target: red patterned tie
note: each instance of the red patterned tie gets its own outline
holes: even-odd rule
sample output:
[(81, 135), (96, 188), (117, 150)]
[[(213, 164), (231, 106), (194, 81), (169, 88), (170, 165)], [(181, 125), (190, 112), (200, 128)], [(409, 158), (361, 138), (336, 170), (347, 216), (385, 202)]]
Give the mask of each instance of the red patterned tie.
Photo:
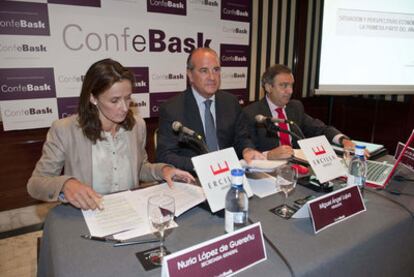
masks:
[[(280, 145), (287, 145), (291, 146), (290, 137), (289, 133), (279, 132)], [(276, 111), (279, 119), (283, 119), (285, 120), (286, 118), (282, 108), (276, 108)], [(278, 126), (281, 128), (279, 129), (289, 130), (288, 127), (287, 123), (278, 123)]]

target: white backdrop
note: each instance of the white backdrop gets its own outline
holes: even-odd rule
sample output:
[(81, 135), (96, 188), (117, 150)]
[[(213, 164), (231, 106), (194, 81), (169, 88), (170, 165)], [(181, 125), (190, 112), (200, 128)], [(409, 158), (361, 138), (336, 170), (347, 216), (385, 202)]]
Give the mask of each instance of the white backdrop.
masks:
[(140, 114), (144, 117), (157, 116), (160, 103), (186, 88), (185, 64), (188, 54), (194, 47), (209, 46), (219, 53), (222, 65), (222, 88), (234, 93), (242, 100), (248, 100), (247, 84), (249, 59), (249, 44), (251, 13), (251, 0), (206, 0), (132, 0), (128, 1), (116, 0), (50, 0), (48, 1), (12, 1), (2, 2), (0, 9), (0, 106), (4, 129), (9, 130), (48, 127), (52, 121), (75, 113), (83, 75), (92, 63), (103, 58), (113, 58), (134, 72), (136, 79), (136, 87), (133, 95)]

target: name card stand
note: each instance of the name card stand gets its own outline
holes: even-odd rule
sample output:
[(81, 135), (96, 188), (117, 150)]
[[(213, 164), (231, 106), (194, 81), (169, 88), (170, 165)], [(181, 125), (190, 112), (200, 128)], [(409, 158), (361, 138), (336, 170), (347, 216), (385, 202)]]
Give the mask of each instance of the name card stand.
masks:
[[(237, 168), (242, 168), (241, 164), (233, 147), (224, 149), (197, 156), (192, 158), (192, 162), (197, 173), (200, 182), (207, 199), (212, 214), (225, 208), (225, 196), (231, 185), (231, 170)], [(249, 198), (253, 195), (253, 193), (245, 176), (243, 176), (243, 186)]]
[(362, 212), (366, 211), (366, 207), (359, 189), (357, 186), (348, 186), (346, 187), (323, 196), (319, 197), (308, 202), (291, 217), (294, 218), (304, 218), (310, 215), (315, 234), (333, 225), (345, 220)]
[(264, 243), (262, 229), (259, 221), (258, 222), (231, 233), (229, 233), (169, 255), (164, 258), (162, 264), (162, 277), (172, 276), (230, 276), (242, 271), (259, 263), (267, 259)]

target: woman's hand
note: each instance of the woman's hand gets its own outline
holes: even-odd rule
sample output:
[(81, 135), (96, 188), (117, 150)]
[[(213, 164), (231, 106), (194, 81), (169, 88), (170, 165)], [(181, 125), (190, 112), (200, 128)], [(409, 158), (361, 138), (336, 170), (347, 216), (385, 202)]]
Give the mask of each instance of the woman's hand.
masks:
[(67, 201), (74, 206), (83, 210), (87, 210), (91, 209), (93, 210), (97, 209), (101, 210), (103, 209), (102, 200), (102, 196), (96, 192), (89, 186), (83, 184), (77, 180), (72, 178), (67, 180), (64, 184), (62, 190)]
[(174, 180), (186, 182), (184, 183), (195, 183), (195, 179), (191, 174), (186, 171), (181, 170), (170, 166), (166, 166), (162, 168), (162, 174), (163, 178), (167, 183), (170, 188), (173, 188), (173, 182)]

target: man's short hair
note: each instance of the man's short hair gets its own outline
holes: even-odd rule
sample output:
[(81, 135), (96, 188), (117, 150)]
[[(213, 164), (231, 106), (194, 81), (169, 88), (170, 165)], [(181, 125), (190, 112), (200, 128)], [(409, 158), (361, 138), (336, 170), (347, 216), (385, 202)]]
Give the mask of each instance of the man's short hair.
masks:
[(275, 76), (276, 76), (283, 73), (290, 74), (292, 73), (292, 70), (288, 67), (284, 65), (279, 64), (275, 64), (275, 65), (268, 67), (264, 73), (263, 74), (261, 80), (261, 84), (263, 88), (265, 88), (265, 84), (273, 85), (273, 83)]
[(186, 64), (187, 70), (191, 70), (190, 71), (194, 69), (194, 66), (192, 62), (192, 57), (194, 54), (195, 53), (199, 51), (204, 51), (209, 52), (217, 56), (218, 58), (218, 55), (216, 51), (210, 48), (206, 47), (202, 47), (198, 48), (195, 48), (189, 55), (187, 59), (187, 63)]

